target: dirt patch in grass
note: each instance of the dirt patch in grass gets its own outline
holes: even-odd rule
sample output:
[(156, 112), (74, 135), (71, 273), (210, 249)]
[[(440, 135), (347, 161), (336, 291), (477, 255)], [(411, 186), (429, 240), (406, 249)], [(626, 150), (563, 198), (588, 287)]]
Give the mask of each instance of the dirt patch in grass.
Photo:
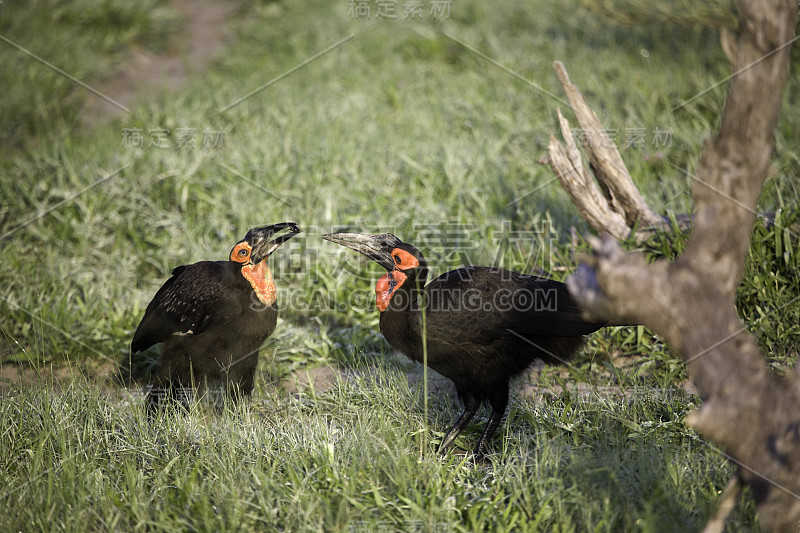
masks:
[(99, 364), (89, 360), (84, 363), (65, 365), (44, 364), (40, 366), (34, 366), (30, 364), (6, 361), (0, 364), (0, 396), (9, 395), (23, 387), (46, 386), (58, 391), (64, 390), (71, 383), (76, 380), (86, 380), (105, 388), (112, 388), (115, 382), (118, 383), (118, 366), (111, 361)]
[[(191, 74), (202, 72), (224, 49), (230, 34), (227, 23), (242, 6), (239, 1), (189, 0), (172, 0), (171, 3), (181, 18), (180, 29), (172, 36), (165, 53), (155, 53), (141, 47), (132, 47), (126, 59), (111, 77), (94, 85), (95, 89), (122, 105), (129, 108), (137, 102), (156, 95), (162, 91), (176, 92), (183, 87)], [(83, 126), (88, 129), (126, 113), (122, 108), (93, 95), (87, 101), (86, 106), (81, 115)]]
[[(349, 381), (364, 377), (370, 370), (360, 370), (346, 369), (329, 366), (323, 366), (314, 368), (295, 371), (282, 381), (280, 387), (285, 392), (293, 394), (313, 388), (314, 392), (321, 392), (329, 390), (335, 386), (338, 381)], [(430, 370), (428, 376), (428, 388), (430, 394), (449, 394), (454, 401), (457, 397), (452, 381)], [(411, 388), (422, 388), (423, 376), (423, 369), (421, 365), (415, 365), (403, 372)]]

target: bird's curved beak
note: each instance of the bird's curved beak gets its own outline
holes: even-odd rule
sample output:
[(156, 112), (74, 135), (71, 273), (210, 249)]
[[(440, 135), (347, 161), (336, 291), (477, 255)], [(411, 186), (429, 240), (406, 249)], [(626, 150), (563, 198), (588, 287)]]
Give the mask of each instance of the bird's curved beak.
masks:
[(392, 258), (391, 253), (394, 249), (403, 244), (401, 240), (392, 234), (388, 233), (375, 235), (355, 233), (332, 233), (322, 235), (322, 238), (329, 241), (357, 251), (374, 261), (389, 271), (395, 270), (395, 264)]
[(283, 222), (277, 224), (250, 229), (244, 239), (252, 245), (251, 260), (255, 265), (259, 263), (270, 256), (279, 246), (301, 232), (296, 223), (290, 222)]

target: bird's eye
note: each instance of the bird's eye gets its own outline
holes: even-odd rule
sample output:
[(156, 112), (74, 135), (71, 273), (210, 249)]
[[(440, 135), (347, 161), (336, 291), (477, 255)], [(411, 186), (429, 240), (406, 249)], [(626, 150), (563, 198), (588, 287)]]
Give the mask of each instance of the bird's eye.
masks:
[(398, 255), (394, 255), (393, 258), (396, 264), (399, 265), (401, 264), (401, 257)]
[(238, 253), (239, 253), (239, 255), (243, 257), (247, 255), (248, 254), (248, 250), (243, 248), (244, 249), (240, 249)]

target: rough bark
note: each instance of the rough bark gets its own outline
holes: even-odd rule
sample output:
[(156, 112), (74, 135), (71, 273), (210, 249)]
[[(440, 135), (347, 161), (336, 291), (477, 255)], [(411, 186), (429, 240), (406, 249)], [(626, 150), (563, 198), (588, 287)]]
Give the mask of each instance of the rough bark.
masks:
[[(611, 236), (590, 239), (594, 250), (567, 283), (589, 319), (641, 323), (662, 335), (681, 354), (704, 401), (701, 408), (687, 416), (687, 422), (708, 438), (718, 443), (739, 466), (739, 476), (751, 489), (757, 503), (760, 522), (765, 531), (797, 531), (800, 526), (800, 371), (784, 378), (769, 373), (754, 336), (747, 332), (735, 310), (735, 290), (742, 276), (758, 198), (767, 176), (782, 94), (788, 74), (791, 44), (797, 15), (797, 0), (738, 0), (740, 22), (734, 57), (733, 72), (718, 134), (706, 143), (697, 165), (693, 193), (696, 209), (691, 238), (684, 253), (675, 262), (659, 261), (648, 265), (641, 254), (626, 254)], [(574, 168), (579, 157), (551, 141), (551, 163), (560, 177), (567, 163)], [(626, 223), (633, 214), (648, 216), (636, 200), (624, 211)], [(598, 171), (597, 175), (621, 175), (620, 169)], [(580, 102), (569, 99), (581, 121)], [(625, 195), (609, 185), (615, 200)], [(618, 232), (597, 228), (618, 238)]]

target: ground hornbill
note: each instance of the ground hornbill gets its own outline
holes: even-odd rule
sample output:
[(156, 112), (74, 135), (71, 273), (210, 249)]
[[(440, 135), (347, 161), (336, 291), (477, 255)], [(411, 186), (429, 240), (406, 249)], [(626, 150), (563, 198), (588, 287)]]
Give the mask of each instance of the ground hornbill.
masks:
[(277, 291), (267, 260), (271, 253), (301, 230), (294, 223), (285, 222), (277, 224), (250, 229), (244, 238), (234, 246), (227, 261), (203, 261), (175, 268), (172, 275), (156, 293), (134, 335), (131, 346), (132, 352), (142, 351), (157, 343), (163, 343), (154, 385), (146, 399), (148, 410), (152, 415), (166, 396), (185, 405), (188, 392), (197, 386), (222, 387), (232, 399), (249, 395), (253, 388), (254, 375), (261, 345), (274, 330), (277, 318)]
[(486, 402), (491, 406), (491, 415), (473, 453), (479, 457), (483, 455), (486, 443), (502, 422), (509, 399), (509, 380), (524, 371), (537, 357), (549, 363), (564, 363), (581, 347), (585, 336), (605, 325), (582, 320), (579, 309), (563, 283), (497, 268), (469, 266), (450, 271), (425, 284), (428, 270), (426, 262), (420, 251), (391, 234), (334, 233), (323, 235), (324, 239), (358, 251), (389, 271), (377, 281), (376, 291), (381, 333), (393, 347), (418, 362), (423, 362), (423, 326), (425, 333), (428, 366), (454, 382), (458, 394), (464, 404), (464, 411), (445, 435), (439, 447), (440, 452), (446, 451), (475, 414), (481, 403)]

